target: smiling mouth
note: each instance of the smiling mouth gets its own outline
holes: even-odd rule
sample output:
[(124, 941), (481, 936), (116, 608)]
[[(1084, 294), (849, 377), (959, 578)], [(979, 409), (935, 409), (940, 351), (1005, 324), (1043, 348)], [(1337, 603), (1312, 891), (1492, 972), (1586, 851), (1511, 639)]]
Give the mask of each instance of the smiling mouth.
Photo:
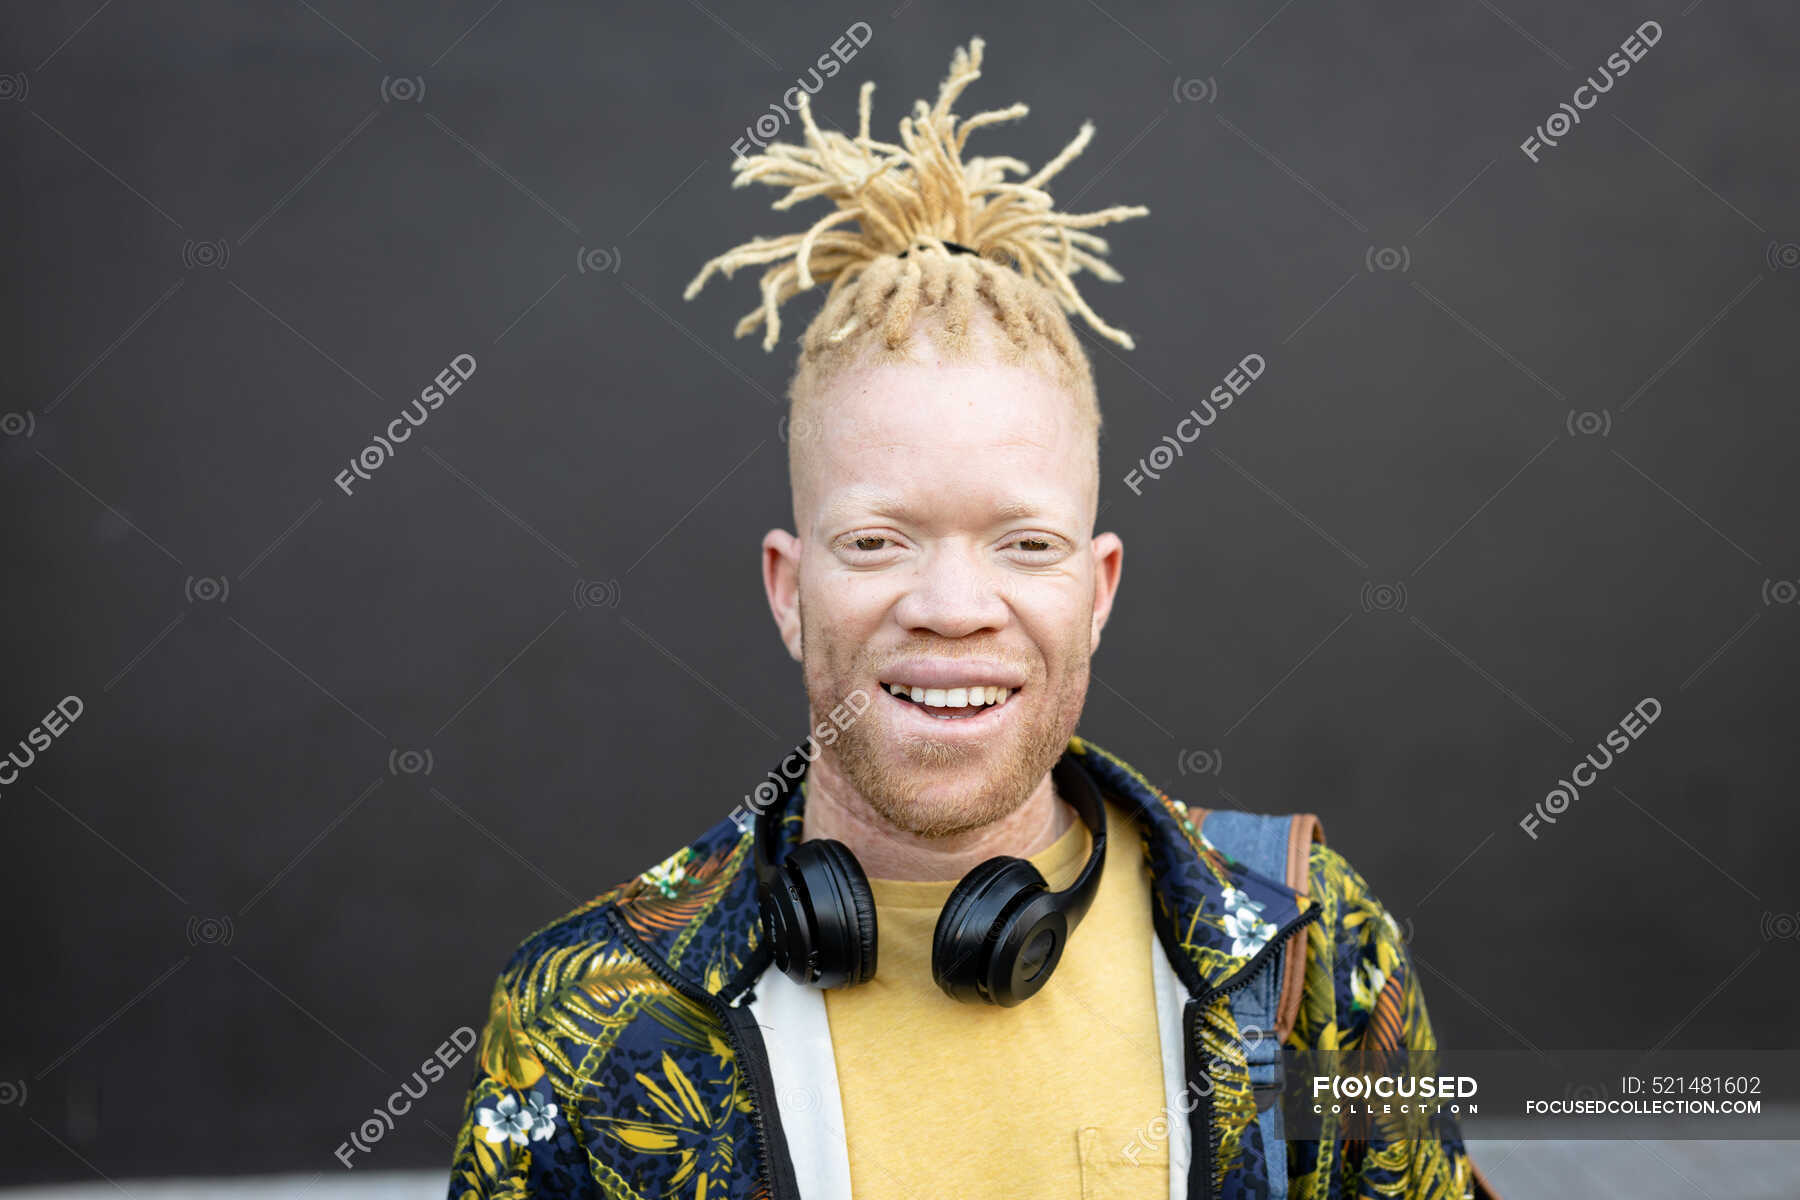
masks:
[(882, 682), (881, 688), (897, 701), (908, 704), (937, 719), (952, 721), (974, 718), (1004, 706), (1019, 689), (985, 685), (950, 688), (925, 688), (894, 682)]

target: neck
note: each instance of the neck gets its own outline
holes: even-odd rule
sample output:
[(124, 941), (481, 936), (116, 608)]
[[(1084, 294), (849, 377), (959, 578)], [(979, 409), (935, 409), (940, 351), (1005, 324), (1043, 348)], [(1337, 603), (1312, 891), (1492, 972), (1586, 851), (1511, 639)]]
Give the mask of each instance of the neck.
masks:
[(1078, 819), (1072, 808), (1059, 797), (1047, 772), (1025, 802), (1007, 816), (986, 826), (947, 837), (926, 838), (894, 825), (879, 814), (821, 754), (808, 766), (802, 839), (831, 838), (846, 844), (871, 878), (898, 880), (958, 880), (985, 859), (1006, 854), (1024, 859), (1047, 848)]

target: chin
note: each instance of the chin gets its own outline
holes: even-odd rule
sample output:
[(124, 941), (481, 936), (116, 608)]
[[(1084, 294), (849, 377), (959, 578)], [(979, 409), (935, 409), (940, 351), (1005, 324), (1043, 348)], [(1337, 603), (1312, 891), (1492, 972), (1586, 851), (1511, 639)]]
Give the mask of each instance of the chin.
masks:
[(989, 826), (1014, 812), (1024, 797), (1009, 801), (984, 795), (971, 796), (967, 791), (934, 787), (925, 795), (905, 798), (877, 797), (872, 800), (881, 816), (894, 827), (919, 838), (934, 840), (952, 837)]
[(884, 733), (876, 763), (846, 763), (854, 783), (875, 810), (891, 825), (921, 838), (942, 838), (982, 828), (1011, 814), (1028, 798), (1035, 783), (1011, 739), (985, 743), (941, 742), (922, 735)]

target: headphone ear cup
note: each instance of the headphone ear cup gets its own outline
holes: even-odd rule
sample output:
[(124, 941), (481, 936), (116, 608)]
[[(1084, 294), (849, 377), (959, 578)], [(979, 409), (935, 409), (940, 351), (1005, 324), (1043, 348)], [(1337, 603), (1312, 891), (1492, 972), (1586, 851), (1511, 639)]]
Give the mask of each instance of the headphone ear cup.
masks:
[(810, 906), (801, 877), (791, 869), (791, 861), (776, 868), (769, 883), (758, 881), (758, 906), (764, 942), (769, 947), (775, 967), (797, 983), (809, 983), (815, 955)]
[(788, 903), (777, 897), (775, 905), (778, 914), (787, 916), (798, 936), (789, 936), (788, 964), (783, 967), (780, 943), (775, 946), (777, 966), (796, 981), (828, 988), (861, 984), (873, 976), (877, 958), (875, 907), (866, 875), (847, 845), (831, 839), (817, 839), (796, 844), (781, 867)]
[(820, 839), (811, 844), (818, 846), (822, 856), (830, 861), (830, 874), (850, 919), (839, 923), (844, 935), (841, 942), (844, 967), (842, 982), (822, 983), (824, 987), (849, 986), (866, 982), (875, 975), (878, 961), (878, 933), (875, 903), (867, 875), (850, 849), (844, 843), (831, 839)]
[(933, 978), (949, 997), (966, 1002), (982, 1001), (1006, 1005), (1019, 1002), (1008, 994), (1004, 980), (996, 979), (996, 951), (1002, 951), (1014, 940), (1004, 937), (1009, 919), (1034, 896), (1048, 895), (1048, 885), (1039, 870), (1029, 861), (1011, 856), (1000, 856), (983, 861), (960, 881), (941, 910), (933, 938)]

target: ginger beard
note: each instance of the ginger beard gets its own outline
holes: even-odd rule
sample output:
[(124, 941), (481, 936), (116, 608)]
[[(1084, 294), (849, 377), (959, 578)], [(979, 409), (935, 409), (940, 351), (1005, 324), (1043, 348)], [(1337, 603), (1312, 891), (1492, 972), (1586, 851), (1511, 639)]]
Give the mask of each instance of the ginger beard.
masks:
[(871, 704), (816, 753), (841, 774), (880, 818), (895, 828), (922, 838), (941, 839), (983, 828), (1013, 813), (1025, 803), (1066, 749), (1084, 707), (1092, 649), (1086, 620), (1074, 625), (1068, 643), (1057, 650), (1055, 661), (1028, 663), (1029, 682), (1006, 701), (1024, 706), (995, 738), (977, 743), (940, 739), (897, 728), (881, 683), (885, 665), (918, 650), (939, 659), (985, 656), (1017, 661), (991, 643), (950, 649), (950, 642), (912, 641), (882, 656), (832, 638), (830, 629), (809, 622), (803, 595), (796, 600), (801, 626), (802, 665), (813, 729), (858, 688), (871, 695)]

